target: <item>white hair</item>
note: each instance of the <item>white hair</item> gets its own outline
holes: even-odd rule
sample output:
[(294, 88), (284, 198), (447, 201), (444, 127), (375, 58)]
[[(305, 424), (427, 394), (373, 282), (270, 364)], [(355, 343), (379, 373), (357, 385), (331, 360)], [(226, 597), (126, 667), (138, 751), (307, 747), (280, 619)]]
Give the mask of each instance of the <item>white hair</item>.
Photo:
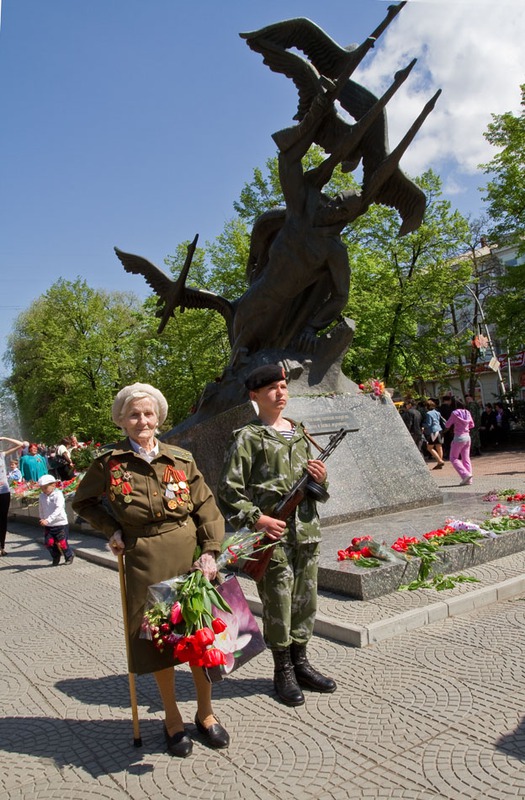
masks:
[(136, 383), (125, 387), (119, 391), (115, 398), (112, 408), (112, 419), (117, 426), (122, 428), (122, 422), (129, 406), (134, 400), (141, 399), (148, 399), (152, 401), (157, 415), (159, 424), (163, 423), (167, 417), (168, 405), (166, 400), (162, 393), (157, 389), (149, 384)]

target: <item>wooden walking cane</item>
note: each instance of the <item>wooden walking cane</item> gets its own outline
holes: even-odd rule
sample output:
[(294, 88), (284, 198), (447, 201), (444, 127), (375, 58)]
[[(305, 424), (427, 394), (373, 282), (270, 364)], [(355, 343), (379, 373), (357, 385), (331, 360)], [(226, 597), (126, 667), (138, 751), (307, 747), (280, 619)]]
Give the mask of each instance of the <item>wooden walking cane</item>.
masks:
[[(127, 607), (127, 603), (126, 586), (123, 554), (117, 555), (120, 582), (123, 622), (126, 645), (126, 653), (129, 665), (129, 633)], [(134, 673), (128, 671), (128, 675), (130, 696), (134, 739), (133, 743), (135, 747), (142, 747), (142, 740), (140, 734), (137, 699)]]

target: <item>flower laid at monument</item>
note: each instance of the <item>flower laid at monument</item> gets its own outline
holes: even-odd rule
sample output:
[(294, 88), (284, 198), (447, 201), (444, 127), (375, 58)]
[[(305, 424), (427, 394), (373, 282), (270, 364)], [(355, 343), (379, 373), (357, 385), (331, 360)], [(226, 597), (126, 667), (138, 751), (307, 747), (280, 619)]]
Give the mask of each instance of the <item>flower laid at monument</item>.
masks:
[[(13, 483), (9, 488), (13, 497), (19, 500), (24, 507), (28, 507), (37, 505), (41, 491), (37, 483), (22, 481)], [(63, 493), (66, 498), (73, 495), (84, 473), (82, 473), (67, 481), (62, 482), (57, 479), (57, 486)]]
[(519, 493), (513, 487), (508, 489), (500, 489), (502, 490), (494, 489), (490, 490), (482, 499), (488, 502), (494, 502), (497, 500), (503, 500), (507, 502), (525, 502), (525, 493)]
[(502, 516), (490, 519), (483, 523), (483, 527), (472, 522), (453, 519), (446, 519), (444, 527), (424, 533), (420, 539), (414, 536), (399, 536), (391, 546), (378, 542), (369, 536), (355, 537), (346, 549), (338, 551), (337, 561), (351, 560), (359, 567), (370, 568), (379, 567), (382, 561), (394, 562), (415, 557), (421, 560), (417, 579), (407, 584), (399, 586), (399, 590), (413, 590), (421, 588), (432, 588), (439, 591), (452, 588), (458, 583), (467, 582), (477, 582), (477, 578), (461, 575), (456, 576), (439, 574), (430, 576), (433, 563), (437, 561), (439, 552), (445, 546), (451, 546), (459, 544), (468, 544), (479, 545), (480, 540), (497, 538), (498, 534), (513, 528), (522, 527), (525, 516), (513, 518)]
[[(149, 639), (160, 652), (172, 647), (174, 656), (179, 662), (208, 669), (220, 667), (222, 672), (228, 673), (263, 650), (265, 646), (255, 621), (248, 607), (238, 581), (233, 576), (215, 587), (199, 570), (149, 586), (141, 633), (141, 637)], [(259, 545), (262, 534), (244, 529), (225, 540), (222, 551), (217, 560), (218, 570), (250, 558), (253, 548)], [(210, 679), (221, 679), (218, 674)]]
[(502, 517), (506, 516), (510, 519), (518, 519), (525, 520), (525, 503), (523, 503), (510, 507), (500, 503), (492, 508), (492, 517)]
[(390, 547), (385, 543), (381, 543), (375, 540), (370, 536), (353, 537), (351, 544), (346, 549), (338, 551), (338, 561), (349, 560), (358, 562), (359, 566), (364, 568), (380, 566), (380, 561), (385, 561), (393, 563), (400, 562), (406, 560), (400, 552), (396, 553), (394, 548)]
[(363, 383), (359, 384), (359, 390), (365, 394), (370, 394), (375, 397), (383, 397), (385, 394), (385, 383), (377, 379), (369, 379)]

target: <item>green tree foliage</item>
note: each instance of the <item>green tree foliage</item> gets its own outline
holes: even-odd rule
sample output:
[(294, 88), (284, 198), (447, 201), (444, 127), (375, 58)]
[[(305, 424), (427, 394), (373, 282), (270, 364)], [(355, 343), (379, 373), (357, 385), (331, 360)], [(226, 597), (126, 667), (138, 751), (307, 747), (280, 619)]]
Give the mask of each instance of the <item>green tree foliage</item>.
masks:
[(232, 301), (241, 296), (247, 288), (246, 269), (250, 246), (250, 231), (248, 226), (242, 218), (236, 218), (226, 223), (223, 231), (213, 243), (207, 243), (207, 255), (210, 263), (208, 288)]
[[(515, 115), (510, 112), (493, 116), (485, 136), (492, 146), (501, 149), (491, 161), (481, 166), (491, 177), (486, 188), (486, 200), (488, 204), (488, 212), (494, 224), (492, 235), (497, 242), (515, 242), (522, 262), (525, 255), (525, 83), (521, 87), (521, 114)], [(486, 310), (491, 322), (496, 325), (497, 336), (509, 351), (521, 349), (525, 340), (525, 317), (523, 310), (525, 303), (525, 264), (521, 263), (506, 267), (503, 274), (497, 281), (498, 295), (487, 299)]]
[(494, 223), (493, 237), (497, 240), (507, 239), (509, 236), (516, 237), (521, 244), (521, 252), (525, 254), (525, 83), (521, 87), (521, 100), (522, 110), (520, 115), (515, 115), (510, 112), (499, 115), (492, 115), (492, 121), (484, 135), (491, 145), (502, 149), (486, 164), (482, 165), (483, 170), (492, 176), (487, 185), (485, 199), (488, 203), (488, 212)]
[(444, 378), (450, 369), (445, 360), (457, 355), (458, 346), (464, 346), (451, 333), (450, 305), (454, 297), (461, 292), (470, 275), (470, 265), (453, 266), (451, 260), (466, 234), (467, 223), (457, 211), (452, 211), (449, 203), (441, 198), (440, 178), (430, 171), (416, 181), (426, 194), (428, 203), (424, 221), (418, 230), (402, 238), (398, 238), (399, 218), (396, 212), (383, 206), (374, 206), (354, 224), (346, 237), (352, 269), (352, 281), (347, 313), (357, 321), (356, 333), (352, 347), (345, 359), (344, 370), (357, 382), (372, 376), (380, 377), (389, 385), (406, 391), (420, 387), (425, 380)]
[(525, 341), (525, 263), (505, 268), (505, 274), (498, 279), (496, 284), (499, 291), (498, 295), (490, 297), (486, 302), (485, 307), (490, 322), (496, 325), (497, 336), (505, 350), (512, 353), (522, 349)]
[(101, 292), (90, 288), (84, 280), (78, 278), (74, 283), (61, 279), (17, 318), (13, 332), (9, 338), (6, 359), (11, 368), (8, 387), (16, 397), (23, 436), (53, 444), (73, 432), (83, 439), (112, 440), (117, 432), (109, 414), (115, 392), (125, 384), (145, 377), (145, 363), (140, 342), (140, 333), (143, 317), (139, 303), (131, 294)]

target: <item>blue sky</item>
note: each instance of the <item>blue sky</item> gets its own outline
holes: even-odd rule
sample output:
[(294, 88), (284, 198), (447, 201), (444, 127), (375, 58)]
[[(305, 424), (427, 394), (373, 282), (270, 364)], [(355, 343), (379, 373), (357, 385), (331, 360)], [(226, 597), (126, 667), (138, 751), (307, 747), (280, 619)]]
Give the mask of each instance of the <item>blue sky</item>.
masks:
[[(0, 134), (0, 192), (2, 294), (0, 300), (0, 354), (16, 316), (60, 277), (73, 281), (79, 275), (99, 289), (132, 291), (144, 298), (149, 291), (140, 277), (126, 275), (113, 252), (114, 245), (143, 255), (160, 265), (179, 243), (199, 233), (201, 244), (220, 233), (246, 180), (276, 152), (270, 134), (291, 122), (297, 101), (292, 82), (271, 72), (237, 34), (283, 19), (306, 15), (343, 45), (362, 41), (383, 18), (388, 4), (382, 0), (222, 0), (88, 0), (3, 0), (0, 36), (0, 92), (2, 115)], [(514, 0), (411, 0), (363, 65), (357, 79), (377, 93), (390, 81), (394, 71), (417, 55), (417, 67), (389, 107), (389, 134), (393, 146), (437, 87), (444, 89), (438, 105), (401, 164), (413, 176), (430, 167), (443, 176), (446, 195), (461, 212), (479, 216), (484, 207), (477, 186), (486, 182), (476, 166), (494, 154), (482, 137), (492, 113), (519, 112), (519, 86), (525, 79), (522, 39), (525, 28), (525, 3)]]

